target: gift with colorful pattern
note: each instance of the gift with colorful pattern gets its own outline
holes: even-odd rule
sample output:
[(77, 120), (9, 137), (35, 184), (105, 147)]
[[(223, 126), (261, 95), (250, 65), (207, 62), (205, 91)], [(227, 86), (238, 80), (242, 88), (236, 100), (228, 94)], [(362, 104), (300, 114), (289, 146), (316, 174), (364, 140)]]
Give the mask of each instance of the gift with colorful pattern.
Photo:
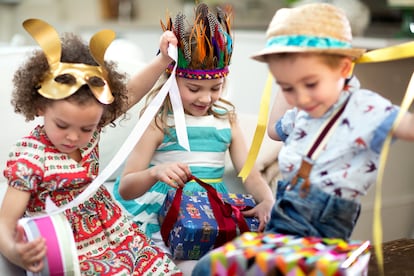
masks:
[(251, 275), (257, 276), (264, 275), (290, 275), (295, 276), (314, 275), (323, 276), (366, 275), (370, 256), (370, 242), (354, 240), (347, 241), (340, 239), (309, 237), (296, 237), (291, 235), (287, 235), (271, 233), (261, 233), (245, 232), (234, 240), (214, 250), (210, 253), (211, 259), (211, 267), (212, 275), (238, 275), (236, 276)]
[(257, 231), (260, 221), (256, 218), (245, 218), (241, 213), (242, 210), (246, 210), (255, 206), (255, 201), (251, 195), (230, 193), (228, 194), (220, 194), (211, 186), (194, 177), (193, 179), (205, 188), (208, 192), (196, 192), (186, 193), (182, 188), (169, 191), (159, 214), (159, 220), (161, 227), (161, 234), (166, 245), (169, 247), (174, 259), (197, 260), (214, 248), (218, 247), (227, 242), (232, 240), (242, 233), (249, 231)]

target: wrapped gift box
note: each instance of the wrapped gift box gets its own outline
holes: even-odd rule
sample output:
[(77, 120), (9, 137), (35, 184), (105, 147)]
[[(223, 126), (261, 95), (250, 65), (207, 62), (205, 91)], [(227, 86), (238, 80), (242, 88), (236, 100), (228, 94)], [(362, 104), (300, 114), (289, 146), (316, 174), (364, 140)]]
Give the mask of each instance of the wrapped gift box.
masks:
[(300, 238), (288, 235), (255, 233), (246, 232), (231, 242), (229, 242), (211, 252), (212, 266), (212, 275), (253, 275), (257, 276), (264, 275), (289, 275), (300, 276), (305, 275), (332, 276), (353, 275), (351, 276), (363, 275), (367, 275), (369, 258), (370, 258), (370, 241), (347, 241), (337, 239), (306, 237)]
[[(203, 192), (192, 193), (190, 194), (184, 192), (180, 206), (180, 214), (173, 228), (169, 234), (169, 247), (174, 259), (197, 260), (215, 247), (215, 243), (218, 232), (218, 225), (212, 209), (211, 210), (207, 193)], [(219, 194), (223, 201), (227, 202), (234, 206), (236, 206), (241, 210), (256, 206), (255, 201), (251, 195), (230, 193), (228, 194)], [(159, 215), (159, 221), (161, 226), (175, 196), (175, 190), (170, 190)], [(251, 232), (257, 231), (259, 224), (259, 219), (253, 218), (244, 218)]]

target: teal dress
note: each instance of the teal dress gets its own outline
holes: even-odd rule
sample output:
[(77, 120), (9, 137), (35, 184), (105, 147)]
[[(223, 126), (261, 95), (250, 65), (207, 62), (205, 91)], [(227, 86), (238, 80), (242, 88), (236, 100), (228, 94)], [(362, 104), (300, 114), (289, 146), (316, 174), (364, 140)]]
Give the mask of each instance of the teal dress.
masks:
[[(186, 115), (186, 121), (189, 143), (191, 151), (187, 151), (177, 143), (175, 129), (170, 129), (170, 133), (165, 135), (163, 141), (157, 149), (151, 161), (150, 166), (154, 166), (162, 163), (173, 162), (183, 162), (188, 164), (193, 175), (212, 185), (219, 193), (227, 193), (228, 191), (223, 181), (225, 158), (226, 152), (231, 142), (231, 127), (228, 119), (217, 118), (212, 115), (197, 117)], [(158, 182), (146, 193), (142, 196), (133, 200), (123, 200), (119, 194), (119, 177), (114, 186), (114, 196), (121, 204), (133, 217), (133, 219), (150, 238), (153, 238), (153, 234), (160, 231), (160, 227), (158, 223), (158, 214), (169, 190), (174, 189), (163, 182)], [(184, 191), (205, 191), (200, 185), (193, 181), (186, 183)], [(136, 185), (141, 185), (138, 181)]]

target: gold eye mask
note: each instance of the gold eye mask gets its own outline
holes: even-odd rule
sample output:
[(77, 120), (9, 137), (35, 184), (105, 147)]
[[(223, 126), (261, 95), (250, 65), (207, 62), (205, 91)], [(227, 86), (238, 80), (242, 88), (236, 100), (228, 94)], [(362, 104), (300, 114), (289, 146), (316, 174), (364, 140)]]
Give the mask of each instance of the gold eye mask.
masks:
[[(38, 93), (49, 99), (63, 99), (73, 94), (83, 85), (88, 85), (97, 100), (103, 104), (108, 104), (112, 103), (114, 99), (107, 81), (107, 73), (104, 67), (104, 56), (107, 49), (115, 37), (115, 33), (110, 30), (103, 30), (95, 34), (91, 39), (89, 45), (90, 51), (93, 58), (100, 65), (96, 66), (79, 63), (64, 63), (60, 62), (61, 56), (61, 43), (59, 35), (54, 28), (42, 20), (36, 19), (29, 19), (24, 21), (23, 25), (26, 30), (37, 42), (42, 49), (48, 61), (50, 67), (44, 79), (39, 85)], [(76, 81), (69, 84), (56, 82), (56, 78), (63, 75), (71, 75)], [(91, 81), (94, 77), (103, 80), (99, 83)]]

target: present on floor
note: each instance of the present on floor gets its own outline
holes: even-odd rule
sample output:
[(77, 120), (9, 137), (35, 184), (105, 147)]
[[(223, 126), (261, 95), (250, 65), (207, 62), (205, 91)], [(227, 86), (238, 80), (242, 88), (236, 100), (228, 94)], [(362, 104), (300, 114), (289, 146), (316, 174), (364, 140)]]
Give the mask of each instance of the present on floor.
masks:
[[(234, 221), (233, 226), (224, 230), (219, 226), (219, 222), (226, 212), (219, 212), (215, 213), (207, 192), (193, 192), (189, 193), (183, 192), (179, 206), (176, 206), (177, 210), (177, 214), (174, 218), (174, 224), (167, 227), (164, 221), (173, 204), (176, 190), (170, 190), (159, 214), (159, 220), (161, 227), (161, 233), (167, 233), (163, 238), (170, 250), (174, 259), (185, 260), (197, 260), (214, 248), (218, 247), (246, 231), (250, 231), (254, 232), (258, 230), (259, 220), (253, 217), (246, 218), (241, 215), (241, 211), (255, 206), (256, 204), (252, 196), (247, 194), (234, 194), (236, 193), (221, 194), (217, 193), (219, 198), (224, 202), (231, 205), (232, 210), (230, 215)], [(237, 220), (243, 220), (245, 226), (248, 226), (243, 231), (238, 227)], [(238, 210), (238, 215), (233, 211)], [(230, 226), (228, 222), (226, 226)]]
[(331, 276), (354, 275), (367, 275), (368, 268), (368, 264), (370, 257), (370, 242), (353, 240), (347, 241), (341, 239), (337, 239), (310, 237), (297, 237), (288, 235), (269, 233), (257, 233), (245, 232), (241, 236), (219, 248), (215, 249), (211, 252), (211, 263), (212, 275), (247, 275), (293, 275), (297, 276), (306, 275)]

